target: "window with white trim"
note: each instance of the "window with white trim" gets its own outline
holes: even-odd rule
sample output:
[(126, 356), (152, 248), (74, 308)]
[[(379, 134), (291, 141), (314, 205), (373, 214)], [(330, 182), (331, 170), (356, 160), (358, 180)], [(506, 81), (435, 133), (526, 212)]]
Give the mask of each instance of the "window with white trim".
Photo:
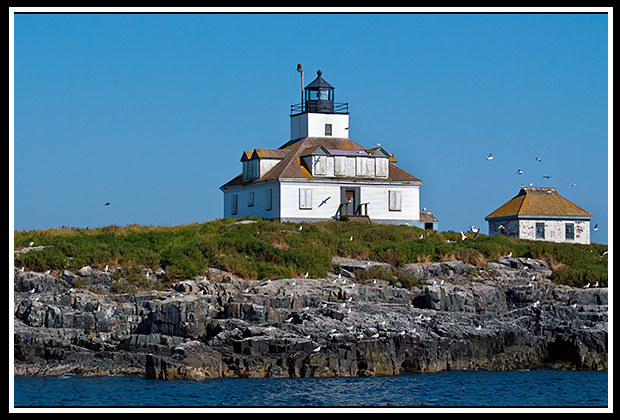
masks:
[(312, 209), (312, 189), (306, 188), (300, 188), (299, 191), (299, 209)]
[(389, 190), (388, 193), (388, 207), (389, 211), (401, 211), (402, 209), (402, 195), (400, 190)]

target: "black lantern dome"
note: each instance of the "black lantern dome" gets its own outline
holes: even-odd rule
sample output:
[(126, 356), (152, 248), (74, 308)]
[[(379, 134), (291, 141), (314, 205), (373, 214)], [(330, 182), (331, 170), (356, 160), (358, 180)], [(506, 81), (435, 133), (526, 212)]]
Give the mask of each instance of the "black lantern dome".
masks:
[(317, 70), (317, 78), (304, 87), (304, 99), (302, 103), (291, 106), (291, 115), (302, 113), (348, 113), (348, 103), (338, 103), (334, 102), (334, 87), (322, 78), (322, 70)]
[(316, 74), (319, 76), (305, 87), (305, 105), (306, 112), (329, 113), (334, 113), (334, 87), (322, 78), (322, 73), (319, 69)]

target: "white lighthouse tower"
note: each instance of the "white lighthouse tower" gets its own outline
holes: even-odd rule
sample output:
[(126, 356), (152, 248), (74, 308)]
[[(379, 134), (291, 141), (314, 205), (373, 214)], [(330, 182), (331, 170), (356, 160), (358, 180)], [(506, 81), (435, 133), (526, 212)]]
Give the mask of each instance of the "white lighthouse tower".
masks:
[(290, 119), (291, 127), (291, 135), (290, 139), (294, 140), (307, 137), (325, 137), (348, 138), (349, 120), (348, 103), (336, 103), (334, 100), (334, 87), (322, 78), (322, 71), (318, 70), (316, 79), (306, 86), (304, 90), (304, 97), (302, 102), (291, 106), (291, 115)]

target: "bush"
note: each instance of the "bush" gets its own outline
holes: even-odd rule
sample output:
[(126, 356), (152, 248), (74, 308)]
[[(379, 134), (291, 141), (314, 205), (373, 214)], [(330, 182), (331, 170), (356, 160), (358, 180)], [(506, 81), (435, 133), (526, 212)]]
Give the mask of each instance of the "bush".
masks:
[(367, 280), (372, 279), (385, 280), (390, 282), (394, 282), (395, 278), (391, 270), (384, 267), (380, 265), (375, 265), (367, 269), (358, 269), (354, 271), (355, 277), (358, 282), (364, 282)]
[[(153, 269), (164, 268), (167, 281), (201, 275), (207, 267), (220, 268), (240, 277), (252, 279), (300, 277), (308, 271), (310, 277), (325, 277), (331, 269), (331, 259), (335, 256), (373, 260), (389, 263), (395, 270), (410, 263), (457, 259), (479, 267), (485, 267), (487, 262), (512, 253), (514, 257), (526, 257), (547, 260), (554, 271), (552, 279), (557, 283), (580, 287), (587, 283), (608, 284), (607, 259), (600, 256), (607, 249), (607, 245), (558, 244), (494, 236), (479, 235), (475, 243), (470, 232), (466, 241), (461, 241), (459, 232), (432, 232), (413, 227), (367, 223), (323, 222), (302, 224), (247, 218), (256, 222), (247, 224), (234, 224), (240, 219), (218, 219), (213, 221), (168, 227), (131, 225), (120, 227), (115, 225), (93, 229), (71, 228), (65, 227), (35, 231), (14, 231), (14, 241), (16, 249), (27, 246), (32, 240), (36, 246), (46, 245), (46, 249), (14, 255), (15, 266), (38, 271), (67, 269), (75, 271), (86, 265), (97, 268), (122, 266), (130, 286), (139, 287), (162, 287), (145, 283), (140, 271), (144, 266)], [(417, 279), (397, 274), (398, 280), (407, 285), (420, 284)], [(370, 273), (377, 278), (393, 280), (392, 273), (380, 272)], [(119, 291), (126, 286), (118, 284)], [(136, 267), (136, 272), (131, 271), (129, 267)]]

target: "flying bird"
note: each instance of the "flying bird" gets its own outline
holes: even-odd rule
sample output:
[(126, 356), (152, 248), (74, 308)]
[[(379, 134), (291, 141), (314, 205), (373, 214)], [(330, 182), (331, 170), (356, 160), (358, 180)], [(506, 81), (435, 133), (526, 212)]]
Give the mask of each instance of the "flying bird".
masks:
[(517, 172), (517, 174), (521, 174), (524, 172), (522, 170), (518, 169)]
[(110, 204), (110, 202), (106, 202), (104, 206), (109, 206)]
[(493, 158), (492, 153), (488, 153), (490, 154), (486, 157), (486, 160), (493, 160)]
[(538, 157), (536, 157), (535, 160), (539, 162), (541, 162), (541, 159)]
[(471, 226), (470, 229), (471, 232), (475, 233), (474, 238), (474, 240), (475, 242), (479, 234), (480, 230), (480, 228), (477, 228), (477, 229), (473, 226)]
[(461, 240), (463, 241), (467, 238), (465, 234), (461, 231), (460, 232), (461, 236)]
[(543, 175), (545, 176), (542, 176), (542, 178), (548, 179), (551, 177), (547, 175)]
[(571, 183), (570, 186), (573, 187), (577, 185), (575, 183)]
[(594, 229), (593, 227), (593, 231), (597, 231), (598, 229), (598, 224), (595, 224)]

